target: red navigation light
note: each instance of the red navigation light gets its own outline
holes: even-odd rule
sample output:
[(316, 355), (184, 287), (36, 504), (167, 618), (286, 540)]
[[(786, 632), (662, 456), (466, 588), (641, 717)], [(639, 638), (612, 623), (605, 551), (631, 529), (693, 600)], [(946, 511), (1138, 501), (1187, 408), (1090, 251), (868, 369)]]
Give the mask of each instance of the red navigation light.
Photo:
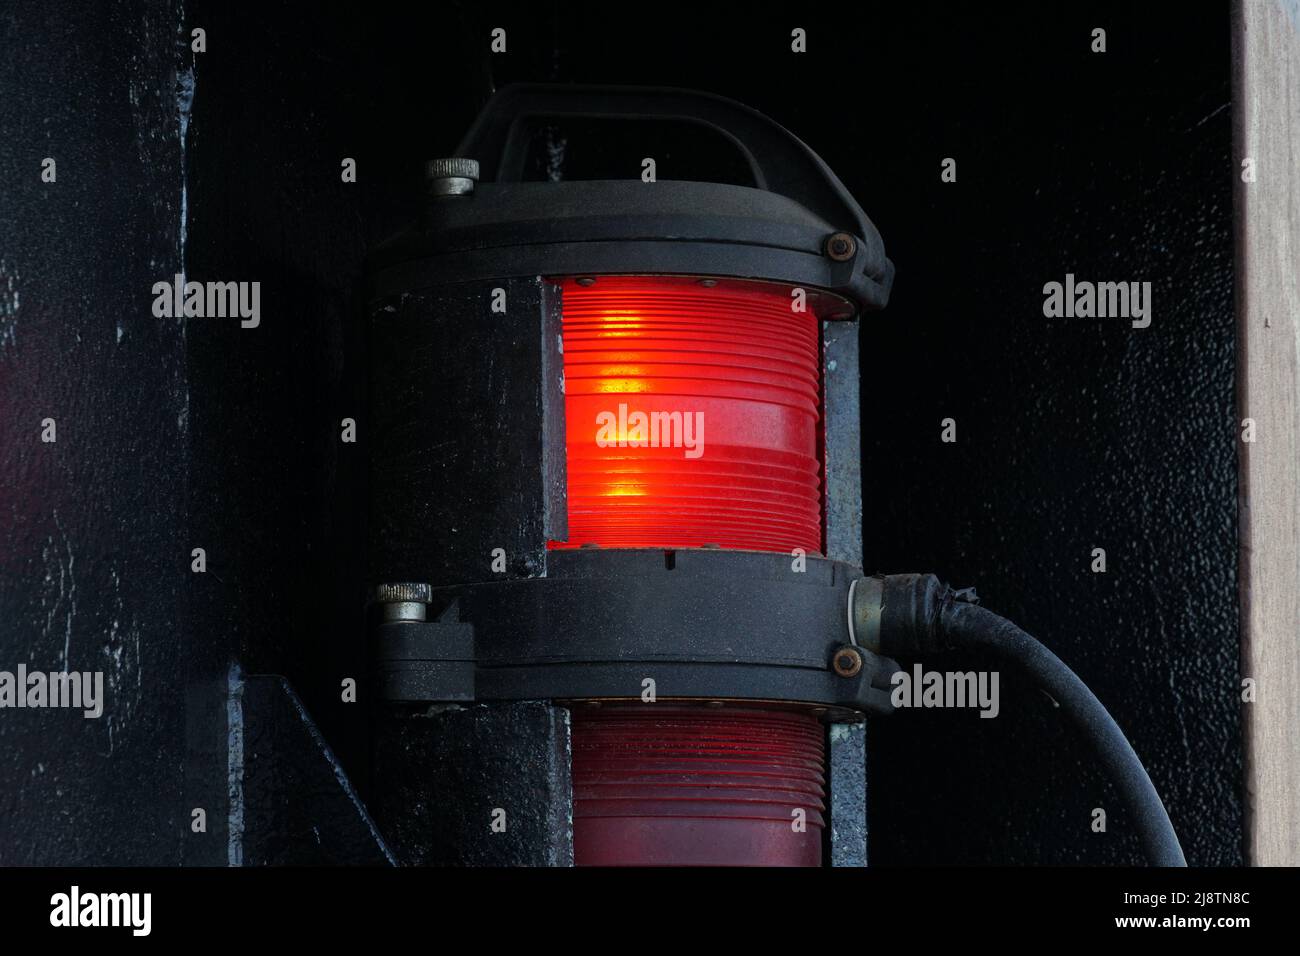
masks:
[(820, 389), (819, 320), (816, 312), (830, 297), (769, 282), (658, 276), (603, 276), (562, 280), (564, 373), (566, 395), (569, 541), (552, 543), (557, 548), (592, 543), (607, 547), (697, 547), (710, 544), (739, 549), (822, 553), (821, 463), (819, 457)]

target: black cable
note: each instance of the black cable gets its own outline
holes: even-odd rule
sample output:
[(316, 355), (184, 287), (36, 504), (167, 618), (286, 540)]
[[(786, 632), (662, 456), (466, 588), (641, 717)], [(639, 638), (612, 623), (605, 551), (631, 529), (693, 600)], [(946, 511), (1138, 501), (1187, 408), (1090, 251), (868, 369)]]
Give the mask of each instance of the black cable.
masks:
[(1034, 678), (1089, 740), (1132, 816), (1147, 858), (1156, 866), (1187, 866), (1186, 861), (1169, 816), (1142, 763), (1119, 726), (1081, 679), (1044, 645), (1010, 621), (971, 602), (972, 592), (954, 592), (932, 575), (897, 575), (884, 578), (879, 641), (884, 654), (907, 656), (948, 648), (966, 648), (986, 652), (1020, 667)]

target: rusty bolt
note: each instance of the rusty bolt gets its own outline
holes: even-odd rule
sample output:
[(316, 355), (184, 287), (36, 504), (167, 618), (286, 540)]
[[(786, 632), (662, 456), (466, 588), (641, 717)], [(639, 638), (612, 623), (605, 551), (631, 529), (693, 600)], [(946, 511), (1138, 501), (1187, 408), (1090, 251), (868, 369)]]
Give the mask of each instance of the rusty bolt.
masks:
[(856, 676), (862, 669), (864, 661), (861, 654), (856, 647), (843, 647), (836, 652), (832, 661), (833, 669), (837, 675), (848, 678)]
[(825, 244), (825, 250), (828, 257), (837, 262), (847, 261), (853, 257), (856, 251), (856, 241), (852, 236), (846, 233), (841, 232), (830, 235)]

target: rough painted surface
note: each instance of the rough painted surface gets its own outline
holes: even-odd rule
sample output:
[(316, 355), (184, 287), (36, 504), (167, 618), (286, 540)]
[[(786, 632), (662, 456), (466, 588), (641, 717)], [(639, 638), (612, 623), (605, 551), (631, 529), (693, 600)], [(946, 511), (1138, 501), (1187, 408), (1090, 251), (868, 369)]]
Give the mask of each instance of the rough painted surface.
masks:
[[(566, 539), (567, 520), (553, 521), (554, 503), (564, 503), (563, 393), (559, 368), (560, 318), (548, 286), (536, 278), (455, 285), (380, 299), (372, 307), (369, 350), (372, 357), (369, 413), (371, 521), (369, 574), (374, 581), (423, 581), (443, 586), (494, 579), (494, 551), (501, 548), (507, 577), (545, 576), (547, 539)], [(501, 290), (508, 305), (506, 315), (491, 312), (495, 288)]]
[(567, 710), (545, 702), (529, 701), (506, 704), (387, 709), (377, 720), (373, 812), (396, 857), (407, 865), (570, 866), (573, 860), (570, 718)]
[(269, 675), (236, 676), (239, 719), (230, 725), (238, 731), (238, 767), (230, 774), (238, 799), (233, 802), (231, 820), (239, 822), (229, 849), (230, 865), (259, 866), (352, 864), (381, 866), (396, 863), (330, 748), (325, 744), (295, 692), (283, 678)]
[[(179, 3), (82, 4), (74, 15), (56, 5), (7, 4), (0, 13), (0, 344), (0, 669), (103, 671), (106, 702), (103, 717), (91, 720), (69, 710), (0, 710), (0, 864), (180, 863), (189, 815), (182, 803), (184, 594), (188, 564), (185, 524), (187, 385), (182, 328), (151, 315), (151, 284), (180, 270), (181, 172), (176, 87), (182, 52)], [(41, 443), (41, 422), (54, 418), (57, 442)], [(54, 157), (56, 182), (41, 182), (43, 158)]]
[(830, 792), (829, 862), (833, 867), (859, 867), (867, 865), (868, 832), (866, 778), (866, 724), (835, 723), (828, 726), (828, 772)]
[[(1164, 799), (1192, 865), (1243, 862), (1236, 571), (1236, 460), (1230, 127), (1227, 6), (1218, 6), (1170, 34), (1165, 13), (1108, 14), (1108, 54), (1087, 52), (1095, 15), (1066, 15), (1060, 23), (954, 17), (926, 48), (927, 72), (882, 120), (883, 129), (925, 117), (905, 142), (894, 139), (855, 177), (899, 267), (889, 310), (866, 324), (863, 357), (864, 438), (867, 566), (882, 571), (932, 571), (956, 585), (977, 585), (984, 603), (1046, 642), (1089, 684), (1129, 735)], [(1142, 858), (1111, 788), (1044, 696), (1005, 674), (1001, 717), (982, 721), (974, 713), (906, 712), (873, 724), (871, 811), (873, 863), (1138, 863)], [(1081, 279), (1153, 282), (1154, 318), (1146, 330), (1119, 319), (1044, 319), (1042, 285), (1069, 272)], [(958, 157), (958, 183), (939, 183), (939, 158)], [(1108, 833), (1091, 833), (1091, 810), (1107, 809)], [(957, 443), (940, 443), (940, 421), (956, 419)], [(1091, 573), (1093, 548), (1106, 549), (1107, 573)]]
[(860, 376), (859, 343), (860, 331), (856, 323), (824, 321), (822, 325), (823, 396), (825, 467), (824, 475), (825, 545), (827, 557), (861, 567), (863, 531), (861, 456), (861, 427), (858, 386)]
[[(406, 224), (420, 191), (423, 159), (449, 153), (474, 112), (471, 86), (454, 84), (455, 58), (431, 57), (404, 13), (361, 15), (345, 7), (201, 3), (191, 16), (208, 30), (208, 52), (199, 56), (190, 143), (190, 272), (195, 279), (261, 281), (262, 324), (253, 330), (223, 319), (195, 321), (190, 329), (193, 537), (209, 548), (211, 575), (195, 598), (193, 627), (199, 652), (216, 665), (224, 647), (233, 647), (248, 670), (284, 673), (364, 795), (368, 745), (364, 606), (366, 477), (374, 424), (367, 414), (364, 258), (368, 249)], [(342, 681), (361, 682), (356, 704), (342, 701)], [(356, 183), (342, 182), (342, 159), (356, 159)], [(356, 420), (356, 443), (342, 442), (342, 419)], [(442, 80), (448, 101), (432, 105), (429, 96)]]

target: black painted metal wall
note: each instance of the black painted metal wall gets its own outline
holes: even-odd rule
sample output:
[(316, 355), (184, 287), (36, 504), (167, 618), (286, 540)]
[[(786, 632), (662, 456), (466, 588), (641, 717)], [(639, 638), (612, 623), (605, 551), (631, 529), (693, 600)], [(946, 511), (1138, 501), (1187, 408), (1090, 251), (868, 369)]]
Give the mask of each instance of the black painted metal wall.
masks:
[[(897, 99), (876, 128), (880, 144), (855, 176), (900, 268), (891, 308), (869, 324), (863, 355), (864, 475), (868, 478), (866, 563), (882, 570), (932, 570), (956, 584), (977, 584), (985, 603), (1046, 641), (1089, 683), (1131, 737), (1164, 798), (1192, 865), (1241, 863), (1242, 810), (1236, 593), (1236, 484), (1230, 187), (1238, 170), (1230, 154), (1227, 10), (1215, 7), (1193, 20), (1153, 9), (1111, 14), (953, 15), (927, 36), (923, 65), (896, 64)], [(912, 711), (875, 728), (871, 758), (877, 862), (1139, 862), (1142, 858), (1086, 748), (1060, 724), (1045, 696), (1006, 680), (1002, 717), (987, 721)], [(1152, 325), (1139, 330), (1123, 319), (1044, 319), (1042, 285), (1068, 273), (1089, 281), (1152, 281)], [(958, 156), (958, 183), (939, 183), (937, 157)], [(1092, 54), (1085, 39), (1096, 25), (1107, 29), (1108, 53)], [(940, 421), (957, 422), (957, 443), (940, 443)], [(1107, 834), (1090, 830), (1097, 806), (1110, 814)], [(1092, 573), (1094, 547), (1106, 550), (1106, 573)]]
[(6, 6), (0, 15), (0, 295), (0, 670), (103, 672), (104, 712), (95, 719), (71, 709), (0, 710), (0, 864), (69, 863), (179, 863), (184, 857), (185, 682), (190, 638), (185, 611), (188, 559), (186, 520), (190, 399), (183, 323), (153, 317), (151, 285), (181, 270), (184, 211), (180, 123), (186, 104), (179, 72), (181, 41), (178, 3)]

